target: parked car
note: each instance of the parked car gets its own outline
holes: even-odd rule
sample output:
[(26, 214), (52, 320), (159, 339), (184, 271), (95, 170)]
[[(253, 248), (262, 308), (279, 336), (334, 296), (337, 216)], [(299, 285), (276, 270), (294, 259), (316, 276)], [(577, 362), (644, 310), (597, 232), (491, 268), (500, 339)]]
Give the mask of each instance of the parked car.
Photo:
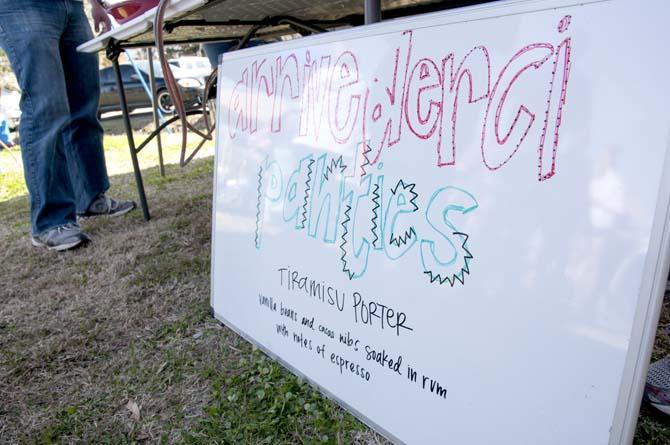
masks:
[(169, 63), (173, 66), (178, 68), (184, 74), (199, 80), (204, 84), (213, 70), (208, 57), (188, 56), (178, 58), (169, 60)]
[[(137, 61), (135, 64), (142, 78), (131, 64), (121, 64), (120, 68), (129, 111), (141, 108), (152, 107), (151, 100), (142, 82), (148, 87), (150, 83), (149, 68), (148, 61)], [(101, 92), (99, 114), (114, 111), (120, 111), (121, 107), (116, 83), (116, 79), (113, 67), (108, 67), (100, 70), (100, 76)], [(181, 88), (182, 98), (187, 109), (200, 106), (204, 87), (201, 81), (186, 75), (178, 69), (172, 69), (173, 73)], [(162, 113), (169, 114), (173, 112), (174, 108), (166, 87), (165, 81), (159, 63), (154, 62), (154, 72), (156, 81), (157, 97), (157, 106)]]

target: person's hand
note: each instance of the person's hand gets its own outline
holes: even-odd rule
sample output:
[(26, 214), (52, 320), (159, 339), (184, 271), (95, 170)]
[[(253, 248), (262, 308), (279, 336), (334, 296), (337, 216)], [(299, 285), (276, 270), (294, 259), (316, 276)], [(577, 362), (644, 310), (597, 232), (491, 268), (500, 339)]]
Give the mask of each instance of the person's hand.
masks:
[(91, 0), (91, 14), (94, 21), (94, 26), (95, 32), (99, 34), (111, 30), (111, 23), (110, 19), (105, 10), (100, 3), (99, 0)]

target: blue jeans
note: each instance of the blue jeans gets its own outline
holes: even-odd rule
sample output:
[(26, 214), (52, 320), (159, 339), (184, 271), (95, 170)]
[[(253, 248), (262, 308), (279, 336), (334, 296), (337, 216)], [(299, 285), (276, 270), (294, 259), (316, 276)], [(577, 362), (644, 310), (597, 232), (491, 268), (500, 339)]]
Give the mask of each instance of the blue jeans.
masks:
[(20, 105), (22, 113), (19, 129), (25, 179), (30, 196), (30, 210), (33, 235), (39, 234), (59, 225), (76, 222), (76, 214), (85, 212), (93, 200), (109, 188), (102, 143), (103, 131), (97, 116), (99, 100), (98, 54), (77, 53), (77, 46), (93, 37), (81, 2), (70, 0), (0, 0), (0, 45), (6, 52), (22, 92)]

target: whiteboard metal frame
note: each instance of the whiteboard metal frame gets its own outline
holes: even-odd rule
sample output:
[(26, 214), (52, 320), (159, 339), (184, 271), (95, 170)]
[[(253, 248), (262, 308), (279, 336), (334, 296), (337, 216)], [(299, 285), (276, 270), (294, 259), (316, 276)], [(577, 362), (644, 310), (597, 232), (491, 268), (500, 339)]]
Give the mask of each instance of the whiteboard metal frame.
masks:
[[(609, 445), (623, 445), (632, 443), (638, 419), (646, 377), (652, 352), (670, 266), (670, 173), (661, 177), (641, 283), (638, 295), (631, 335), (609, 437)], [(436, 21), (442, 26), (465, 22), (492, 19), (505, 16), (600, 3), (625, 2), (635, 6), (632, 0), (501, 0), (496, 2), (453, 9), (386, 21), (352, 29), (340, 30), (279, 43), (283, 51), (336, 41), (352, 40), (369, 35), (382, 35), (404, 30), (410, 24), (413, 30), (429, 27)], [(352, 414), (365, 424), (395, 443), (405, 444), (396, 437), (292, 366), (242, 331), (220, 314), (216, 313), (210, 305), (212, 316), (259, 349), (286, 369), (305, 381)], [(267, 54), (275, 51), (275, 45), (269, 44), (226, 53), (225, 59), (232, 60)], [(212, 226), (210, 296), (211, 302), (216, 264), (214, 252), (216, 232), (216, 201), (212, 207)], [(213, 189), (213, 197), (217, 189), (217, 167), (220, 156), (219, 127), (215, 146)], [(663, 171), (670, 170), (670, 143), (666, 146)], [(464, 13), (482, 16), (459, 21), (459, 16)], [(490, 16), (490, 11), (501, 10), (500, 14)], [(219, 63), (225, 58), (222, 54)]]
[[(657, 201), (641, 283), (629, 346), (624, 364), (624, 370), (621, 383), (610, 436), (610, 445), (620, 445), (632, 443), (636, 427), (649, 365), (670, 268), (670, 195), (670, 175), (666, 174), (661, 177), (660, 187), (657, 193)], [(669, 144), (666, 149), (663, 171), (667, 172), (670, 167)]]

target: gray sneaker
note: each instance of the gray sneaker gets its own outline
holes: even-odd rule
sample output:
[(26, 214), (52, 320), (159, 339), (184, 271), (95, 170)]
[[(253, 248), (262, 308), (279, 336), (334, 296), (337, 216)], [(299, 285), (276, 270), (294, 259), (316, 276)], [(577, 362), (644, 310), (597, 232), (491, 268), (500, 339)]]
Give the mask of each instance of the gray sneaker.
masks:
[(670, 415), (670, 357), (666, 357), (651, 364), (648, 371), (644, 394), (644, 398), (653, 406), (665, 414)]
[(38, 235), (33, 235), (31, 239), (33, 246), (40, 247), (44, 247), (50, 250), (62, 251), (72, 249), (90, 241), (90, 238), (83, 232), (77, 224), (69, 223), (51, 229)]
[(135, 201), (123, 200), (117, 200), (110, 198), (103, 194), (93, 201), (85, 213), (77, 216), (84, 218), (103, 215), (108, 216), (119, 216), (129, 212), (136, 207)]

